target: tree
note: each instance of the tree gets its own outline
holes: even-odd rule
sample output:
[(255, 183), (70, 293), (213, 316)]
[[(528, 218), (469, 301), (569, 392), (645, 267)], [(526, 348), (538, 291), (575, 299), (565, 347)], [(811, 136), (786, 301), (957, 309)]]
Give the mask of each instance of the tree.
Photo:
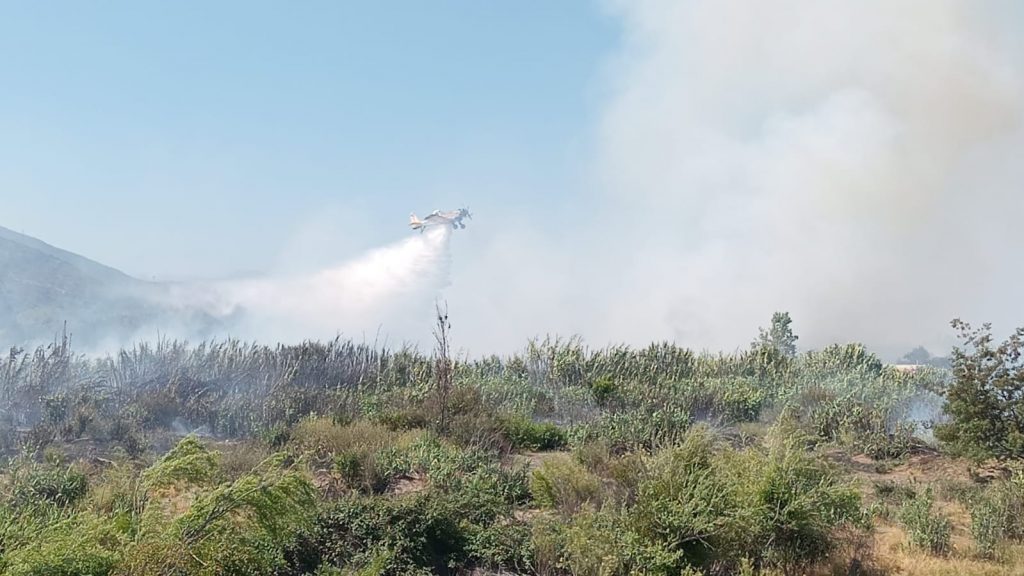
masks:
[(922, 365), (926, 364), (933, 358), (930, 352), (922, 346), (917, 347), (900, 358), (899, 362), (903, 364)]
[(1024, 456), (1024, 350), (1024, 328), (1019, 328), (1005, 341), (996, 345), (991, 332), (991, 325), (986, 323), (979, 329), (974, 329), (967, 323), (958, 319), (951, 322), (963, 342), (963, 346), (954, 348), (952, 356), (953, 376), (954, 380), (946, 394), (944, 410), (952, 421), (936, 426), (936, 437), (963, 451), (979, 456), (1018, 457)]
[(788, 312), (775, 312), (772, 318), (770, 329), (759, 328), (759, 336), (752, 344), (753, 349), (768, 348), (776, 351), (788, 359), (796, 356), (796, 347), (795, 343), (798, 338), (793, 332), (791, 326), (792, 320)]
[(933, 356), (927, 349), (922, 346), (918, 346), (904, 355), (897, 362), (903, 364), (922, 365), (931, 366), (939, 368), (950, 368), (951, 364), (948, 358)]

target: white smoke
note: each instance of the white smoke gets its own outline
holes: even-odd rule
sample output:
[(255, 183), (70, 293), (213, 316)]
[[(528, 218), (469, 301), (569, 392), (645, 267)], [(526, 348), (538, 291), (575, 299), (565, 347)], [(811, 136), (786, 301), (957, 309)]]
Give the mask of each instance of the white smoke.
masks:
[(612, 7), (624, 24), (624, 43), (609, 68), (612, 95), (602, 115), (595, 169), (605, 192), (592, 198), (602, 214), (580, 224), (586, 241), (573, 248), (582, 273), (548, 295), (566, 298), (554, 319), (537, 319), (536, 327), (577, 324), (588, 341), (644, 343), (665, 338), (698, 348), (729, 349), (745, 345), (776, 309), (791, 311), (804, 347), (856, 339), (893, 354), (923, 343), (940, 348), (952, 317), (1017, 322), (1024, 320), (1017, 293), (1024, 277), (1013, 263), (1024, 247), (1017, 225), (1022, 208), (1024, 140), (1022, 136), (1024, 57), (1013, 50), (1014, 36), (999, 28), (1011, 10), (1006, 3), (957, 0), (621, 0)]
[(323, 272), (217, 285), (216, 295), (228, 308), (246, 310), (246, 334), (275, 341), (377, 332), (419, 340), (428, 335), (433, 303), (443, 288), (451, 307), (456, 345), (481, 353), (519, 348), (532, 335), (580, 333), (589, 343), (644, 343), (665, 339), (693, 347), (729, 350), (746, 345), (776, 309), (791, 311), (801, 347), (856, 340), (892, 355), (922, 344), (941, 354), (950, 334), (947, 322), (956, 316), (1010, 326), (1024, 323), (1019, 294), (1024, 274), (1015, 263), (1024, 247), (1017, 220), (1024, 211), (1024, 47), (1020, 4), (998, 0), (618, 0), (610, 8), (623, 24), (623, 42), (608, 67), (609, 97), (599, 120), (591, 173), (598, 192), (565, 201), (566, 226), (542, 225), (529, 210), (507, 210), (529, 202), (466, 198), (492, 221), (477, 221), (463, 258), (455, 259), (449, 290), (448, 232), (414, 237)]

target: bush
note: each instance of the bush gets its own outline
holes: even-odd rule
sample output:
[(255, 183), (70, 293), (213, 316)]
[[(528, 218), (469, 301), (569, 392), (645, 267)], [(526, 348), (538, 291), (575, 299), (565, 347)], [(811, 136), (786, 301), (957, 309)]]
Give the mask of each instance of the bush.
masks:
[(649, 451), (674, 445), (682, 438), (690, 427), (692, 420), (689, 412), (677, 406), (647, 406), (626, 411), (604, 414), (596, 421), (577, 426), (571, 431), (572, 443), (578, 446), (599, 439), (607, 441), (611, 449), (618, 454), (640, 450)]
[(634, 566), (623, 537), (625, 529), (623, 518), (618, 514), (610, 510), (586, 510), (569, 520), (562, 534), (563, 557), (562, 562), (571, 574), (600, 576), (605, 575), (635, 573), (635, 569), (643, 567), (648, 573), (657, 574), (660, 567), (650, 564)]
[(903, 506), (899, 514), (900, 520), (907, 530), (911, 545), (937, 555), (946, 555), (950, 550), (952, 525), (949, 519), (940, 513), (933, 511), (934, 498), (929, 487)]
[(618, 395), (618, 387), (614, 380), (609, 375), (604, 375), (593, 380), (590, 384), (590, 390), (597, 404), (601, 406), (605, 406), (614, 398)]
[(123, 562), (118, 568), (122, 573), (135, 574), (193, 573), (200, 574), (276, 574), (284, 564), (283, 546), (307, 526), (315, 507), (313, 487), (303, 474), (287, 464), (284, 454), (274, 455), (233, 480), (223, 481), (216, 454), (209, 451), (193, 437), (187, 437), (159, 461), (142, 474), (140, 488), (145, 497), (137, 505), (141, 508), (130, 517), (132, 540), (123, 550)]
[(563, 429), (552, 423), (537, 423), (526, 417), (517, 415), (502, 417), (499, 426), (502, 434), (506, 437), (513, 448), (521, 450), (540, 451), (556, 450), (564, 447), (567, 442), (567, 435)]
[(994, 556), (997, 544), (1005, 537), (1003, 512), (995, 501), (986, 497), (971, 508), (971, 522), (970, 529), (978, 555), (985, 558), (990, 558)]
[[(569, 543), (574, 534), (583, 573), (624, 573), (640, 567), (652, 574), (678, 574), (693, 569), (735, 570), (746, 559), (760, 566), (776, 566), (787, 569), (822, 559), (834, 548), (833, 530), (861, 519), (859, 494), (847, 483), (840, 481), (827, 465), (804, 452), (804, 439), (784, 437), (775, 429), (765, 450), (749, 448), (741, 451), (717, 445), (704, 426), (689, 431), (676, 446), (645, 457), (633, 455), (612, 459), (602, 455), (597, 447), (579, 453), (591, 466), (614, 474), (619, 507), (609, 507), (608, 489), (601, 489), (606, 505), (597, 512), (585, 510), (570, 520), (560, 535)], [(558, 493), (547, 482), (535, 487), (536, 495)], [(581, 471), (569, 469), (561, 474), (581, 477)], [(581, 558), (600, 552), (591, 565)], [(625, 474), (617, 463), (627, 464), (631, 473)], [(590, 533), (608, 530), (609, 534)]]
[(542, 507), (555, 508), (567, 514), (574, 513), (587, 504), (599, 506), (603, 498), (601, 479), (591, 473), (567, 456), (545, 460), (541, 467), (533, 471), (530, 488), (534, 501)]
[(298, 422), (291, 434), (291, 447), (297, 452), (311, 454), (313, 466), (333, 472), (343, 483), (345, 489), (353, 489), (368, 493), (382, 492), (387, 486), (389, 478), (386, 464), (379, 461), (401, 441), (401, 435), (382, 425), (362, 420), (343, 425), (321, 417), (311, 417)]
[(726, 477), (714, 469), (711, 438), (698, 428), (691, 432), (679, 446), (662, 451), (652, 458), (647, 473), (639, 484), (635, 505), (627, 513), (627, 526), (645, 545), (646, 550), (657, 552), (669, 566), (679, 569), (689, 566), (704, 566), (710, 564), (716, 550), (723, 551), (734, 549), (738, 539), (736, 519), (737, 502)]
[(1015, 471), (1010, 481), (999, 481), (974, 498), (970, 505), (971, 521), (971, 532), (979, 556), (990, 558), (994, 556), (998, 545), (1002, 540), (1020, 541), (1024, 540), (1024, 480), (1019, 471)]
[(478, 529), (471, 529), (466, 544), (466, 552), (472, 563), (480, 567), (495, 570), (512, 570), (518, 573), (528, 573), (532, 565), (533, 553), (530, 525), (524, 522), (512, 521), (490, 524)]
[(738, 454), (720, 473), (734, 481), (740, 509), (747, 515), (747, 526), (744, 530), (748, 556), (766, 563), (783, 567), (795, 566), (820, 560), (833, 550), (833, 530), (838, 526), (855, 522), (860, 517), (860, 498), (853, 486), (840, 480), (827, 466), (803, 451), (803, 438), (783, 436), (777, 429), (768, 440), (768, 451), (748, 450)]
[(320, 512), (311, 530), (303, 535), (289, 551), (289, 573), (300, 574), (310, 572), (325, 564), (337, 567), (378, 565), (380, 574), (413, 574), (446, 569), (449, 563), (457, 565), (467, 562), (467, 536), (448, 502), (442, 496), (427, 493), (392, 499), (355, 496), (343, 498)]
[(67, 521), (55, 524), (33, 535), (33, 542), (21, 548), (5, 551), (4, 561), (5, 567), (4, 574), (12, 576), (57, 576), (104, 575), (111, 574), (120, 561), (118, 537), (103, 520), (89, 516), (77, 516)]
[(88, 490), (88, 480), (84, 473), (71, 466), (60, 467), (30, 463), (22, 463), (14, 470), (9, 501), (15, 507), (35, 506), (43, 501), (62, 508), (75, 504), (85, 496)]
[(1003, 343), (995, 345), (989, 323), (976, 330), (966, 323), (955, 319), (952, 324), (959, 332), (964, 346), (954, 348), (952, 358), (954, 380), (946, 393), (945, 411), (952, 421), (936, 426), (935, 433), (937, 438), (952, 445), (956, 450), (982, 458), (986, 456), (1015, 457), (1024, 456), (1024, 421), (1018, 416), (1024, 412), (1024, 364), (1020, 360), (1024, 350), (1024, 328), (1019, 328)]
[(290, 434), (291, 445), (299, 452), (310, 452), (322, 462), (329, 462), (334, 456), (348, 453), (369, 454), (394, 444), (399, 436), (387, 427), (364, 420), (357, 421), (350, 424), (339, 424), (328, 418), (315, 416), (309, 416), (296, 424)]

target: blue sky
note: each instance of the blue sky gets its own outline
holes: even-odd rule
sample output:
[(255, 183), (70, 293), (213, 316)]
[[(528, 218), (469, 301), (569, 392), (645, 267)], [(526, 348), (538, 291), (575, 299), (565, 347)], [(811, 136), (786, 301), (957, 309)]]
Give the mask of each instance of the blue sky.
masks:
[(602, 96), (602, 69), (617, 40), (617, 23), (597, 3), (579, 0), (552, 2), (102, 2), (8, 3), (0, 23), (0, 197), (0, 224), (146, 277), (206, 276), (269, 268), (306, 223), (330, 214), (357, 220), (358, 239), (329, 236), (350, 252), (402, 236), (407, 213), (466, 203), (476, 209), (560, 209), (586, 184), (583, 167), (590, 155), (590, 135)]

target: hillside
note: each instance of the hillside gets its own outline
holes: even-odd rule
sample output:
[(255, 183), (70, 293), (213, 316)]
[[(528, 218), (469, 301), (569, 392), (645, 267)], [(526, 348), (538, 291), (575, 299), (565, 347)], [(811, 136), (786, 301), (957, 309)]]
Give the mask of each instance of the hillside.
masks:
[[(165, 285), (142, 281), (76, 254), (52, 246), (34, 238), (0, 227), (0, 345), (7, 346), (33, 344), (50, 341), (63, 330), (66, 323), (76, 342), (87, 347), (105, 341), (123, 342), (148, 327), (159, 328), (160, 320), (168, 310), (159, 297), (169, 288)], [(213, 320), (197, 312), (191, 320), (208, 323)]]

